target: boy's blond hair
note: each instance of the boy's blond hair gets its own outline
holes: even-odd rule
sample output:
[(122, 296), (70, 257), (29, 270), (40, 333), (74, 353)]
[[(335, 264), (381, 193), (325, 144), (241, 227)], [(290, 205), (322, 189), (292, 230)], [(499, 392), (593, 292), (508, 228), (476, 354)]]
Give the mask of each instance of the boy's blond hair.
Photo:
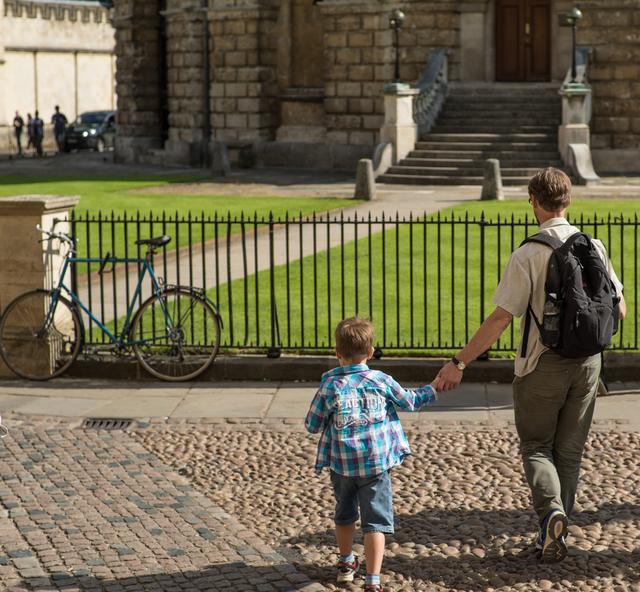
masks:
[(368, 356), (373, 345), (374, 339), (374, 327), (370, 320), (358, 317), (352, 317), (342, 320), (337, 326), (335, 332), (336, 351), (343, 359), (352, 360)]

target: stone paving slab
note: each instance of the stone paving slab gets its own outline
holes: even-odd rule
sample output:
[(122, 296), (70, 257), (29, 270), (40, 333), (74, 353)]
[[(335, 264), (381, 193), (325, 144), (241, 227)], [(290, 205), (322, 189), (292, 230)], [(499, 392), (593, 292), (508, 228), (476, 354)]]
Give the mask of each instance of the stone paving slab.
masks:
[(0, 589), (8, 591), (29, 590), (96, 590), (150, 592), (203, 590), (258, 591), (296, 590), (311, 592), (322, 590), (249, 529), (194, 489), (188, 482), (124, 432), (89, 432), (61, 425), (47, 426), (25, 422), (14, 424), (0, 451), (0, 504), (4, 514), (0, 519)]

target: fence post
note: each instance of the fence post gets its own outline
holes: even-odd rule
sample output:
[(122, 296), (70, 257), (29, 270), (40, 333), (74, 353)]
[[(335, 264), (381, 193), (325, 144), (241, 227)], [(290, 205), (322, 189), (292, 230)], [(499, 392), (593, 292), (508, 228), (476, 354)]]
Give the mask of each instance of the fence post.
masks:
[[(68, 218), (69, 210), (79, 202), (79, 196), (23, 195), (0, 200), (0, 278), (0, 313), (18, 294), (35, 289), (50, 289), (58, 278), (64, 254), (61, 250), (57, 240), (47, 240), (39, 242), (43, 237), (36, 228), (36, 224), (50, 231), (55, 222), (55, 231), (69, 233)], [(7, 376), (11, 375), (5, 365), (0, 361), (0, 376)]]
[[(485, 319), (485, 273), (486, 269), (485, 262), (485, 231), (486, 223), (484, 211), (481, 212), (480, 225), (480, 323), (482, 324)], [(489, 356), (488, 350), (478, 356), (477, 360), (487, 360)]]
[[(281, 349), (278, 345), (277, 332), (278, 334), (277, 321), (276, 299), (275, 290), (275, 272), (274, 249), (274, 225), (273, 212), (269, 212), (269, 266), (270, 290), (270, 306), (271, 338), (271, 345), (268, 350), (267, 355), (268, 358), (279, 358), (281, 354)], [(255, 281), (258, 281), (257, 276)]]

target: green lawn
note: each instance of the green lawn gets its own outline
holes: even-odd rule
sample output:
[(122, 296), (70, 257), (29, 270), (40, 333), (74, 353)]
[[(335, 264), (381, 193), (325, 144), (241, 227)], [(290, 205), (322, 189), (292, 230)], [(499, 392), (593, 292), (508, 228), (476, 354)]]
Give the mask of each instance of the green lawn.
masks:
[[(331, 250), (329, 254), (310, 255), (274, 270), (273, 285), (281, 343), (294, 349), (331, 346), (333, 328), (340, 318), (357, 313), (370, 316), (376, 325), (377, 337), (387, 350), (442, 352), (461, 347), (493, 308), (492, 297), (500, 275), (512, 251), (526, 236), (534, 233), (537, 227), (526, 200), (467, 204), (442, 212), (439, 225), (437, 216), (423, 219), (415, 225), (388, 223), (384, 232)], [(625, 284), (625, 296), (631, 313), (615, 339), (615, 346), (637, 344), (637, 246), (636, 203), (632, 201), (585, 201), (571, 208), (572, 217), (582, 218), (583, 230), (602, 239), (609, 251), (618, 274)], [(225, 322), (224, 341), (236, 345), (269, 345), (271, 341), (271, 277), (269, 271), (235, 281), (209, 293), (218, 303)], [(517, 342), (517, 326), (507, 332), (496, 348), (506, 354)], [(613, 227), (610, 234), (600, 220), (610, 215), (613, 222), (622, 216), (627, 223)], [(488, 224), (482, 229), (478, 222), (483, 211)], [(308, 237), (305, 241), (305, 255), (311, 251)], [(593, 224), (594, 213), (600, 219)], [(296, 241), (291, 252), (297, 253)], [(511, 226), (512, 214), (516, 226)]]
[[(245, 216), (249, 219), (268, 217), (270, 212), (276, 217), (306, 215), (316, 212), (323, 212), (359, 203), (359, 201), (329, 198), (236, 196), (182, 194), (170, 189), (151, 194), (140, 193), (135, 190), (177, 183), (193, 183), (204, 179), (200, 176), (183, 176), (116, 178), (103, 178), (29, 177), (8, 175), (0, 178), (0, 198), (22, 194), (80, 195), (80, 201), (73, 214), (80, 219), (89, 221), (77, 223), (80, 256), (105, 256), (108, 252), (122, 257), (125, 253), (125, 242), (129, 243), (129, 256), (135, 256), (135, 239), (166, 233), (174, 238), (168, 249), (175, 248), (176, 240), (183, 247), (189, 238), (189, 218), (207, 219)], [(196, 243), (214, 237), (213, 223), (200, 226), (192, 227), (191, 240)], [(220, 237), (227, 235), (227, 224), (219, 224), (218, 229)], [(233, 232), (240, 232), (240, 226), (231, 226)], [(105, 223), (109, 219), (116, 219), (114, 224)]]

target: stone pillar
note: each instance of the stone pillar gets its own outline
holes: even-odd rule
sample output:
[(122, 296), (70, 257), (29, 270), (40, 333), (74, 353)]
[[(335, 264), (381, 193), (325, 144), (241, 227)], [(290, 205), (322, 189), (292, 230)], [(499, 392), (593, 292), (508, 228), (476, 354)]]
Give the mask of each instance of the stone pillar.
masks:
[[(4, 39), (3, 23), (4, 19), (4, 0), (0, 0), (0, 89), (5, 88), (7, 83), (5, 78), (6, 74), (5, 58)], [(7, 107), (5, 104), (5, 93), (0, 91), (0, 126), (8, 125), (11, 123), (6, 119)]]
[(418, 137), (417, 125), (413, 117), (413, 101), (419, 91), (403, 84), (390, 84), (385, 87), (384, 93), (385, 107), (385, 121), (380, 131), (380, 142), (391, 142), (394, 148), (393, 153), (393, 164), (399, 163), (410, 151), (414, 150)]
[(562, 123), (559, 127), (558, 140), (560, 154), (565, 164), (570, 165), (570, 155), (568, 147), (571, 144), (584, 144), (590, 147), (590, 132), (589, 123), (591, 115), (590, 111), (591, 89), (583, 84), (567, 84), (561, 88), (560, 93), (562, 97)]
[(487, 80), (486, 65), (487, 41), (486, 37), (487, 31), (486, 21), (487, 7), (487, 0), (469, 0), (461, 2), (460, 8), (460, 69), (460, 80), (465, 81), (480, 81)]
[[(71, 196), (27, 195), (7, 198), (0, 200), (0, 278), (0, 311), (4, 310), (8, 303), (23, 292), (39, 288), (50, 288), (58, 277), (64, 254), (61, 250), (58, 241), (39, 242), (43, 237), (36, 227), (38, 225), (45, 229), (52, 229), (55, 219), (61, 220), (55, 224), (55, 231), (69, 233), (68, 220), (70, 209), (79, 202), (79, 197)], [(12, 375), (0, 361), (0, 376)]]
[(115, 2), (114, 17), (114, 24), (116, 28), (116, 52), (117, 58), (116, 81), (116, 89), (118, 97), (118, 132), (115, 142), (115, 159), (119, 162), (136, 162), (142, 153), (152, 148), (162, 148), (166, 131), (166, 83), (165, 50), (162, 32), (163, 22), (160, 0), (119, 0)]

